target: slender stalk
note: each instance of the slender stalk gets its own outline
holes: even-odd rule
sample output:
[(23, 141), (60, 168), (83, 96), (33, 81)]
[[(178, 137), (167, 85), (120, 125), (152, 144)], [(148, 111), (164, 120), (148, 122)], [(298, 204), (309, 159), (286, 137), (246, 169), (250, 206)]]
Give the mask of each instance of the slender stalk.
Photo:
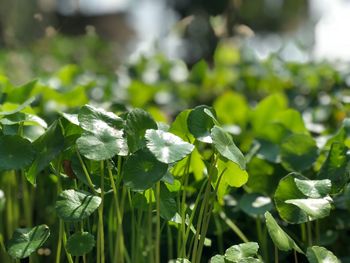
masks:
[(93, 192), (93, 193), (97, 194), (97, 193), (91, 180), (89, 173), (83, 160), (78, 150), (76, 150), (77, 155), (79, 160), (84, 173), (86, 177), (86, 179), (90, 188)]
[(308, 243), (309, 246), (312, 246), (313, 241), (312, 238), (312, 225), (310, 224), (313, 224), (309, 221), (307, 221), (306, 225), (307, 229)]
[(147, 233), (148, 241), (149, 258), (149, 262), (154, 262), (153, 244), (153, 240), (152, 236), (153, 231), (152, 224), (152, 193), (150, 189), (149, 191), (149, 198), (148, 215), (148, 235)]
[(156, 263), (160, 263), (160, 238), (161, 234), (160, 223), (160, 182), (157, 182), (156, 187), (156, 232), (155, 257), (155, 261)]
[(249, 242), (248, 238), (247, 238), (237, 225), (230, 219), (229, 219), (223, 211), (222, 210), (219, 214), (220, 216), (223, 220), (233, 231), (242, 241), (246, 243)]
[(306, 226), (305, 223), (303, 223), (300, 225), (301, 229), (301, 238), (303, 243), (306, 244), (307, 242)]
[(295, 263), (298, 263), (298, 259), (296, 250), (294, 250), (294, 259)]
[(218, 249), (219, 254), (224, 254), (224, 250), (223, 237), (223, 232), (221, 224), (217, 215), (214, 215), (214, 220), (217, 231), (217, 235)]
[(167, 239), (168, 255), (168, 260), (174, 258), (173, 249), (173, 247), (172, 232), (169, 224), (167, 224)]
[(101, 191), (101, 203), (98, 209), (99, 220), (98, 229), (99, 237), (98, 241), (100, 245), (100, 262), (103, 263), (105, 262), (104, 245), (104, 226), (103, 217), (104, 197), (104, 161), (101, 161), (100, 164), (100, 176), (101, 176), (100, 180), (101, 187), (100, 185)]
[(278, 249), (276, 245), (274, 247), (275, 263), (279, 263), (279, 260)]
[(207, 210), (209, 197), (211, 192), (211, 182), (213, 171), (215, 167), (217, 160), (218, 156), (214, 154), (214, 157), (209, 170), (207, 183), (203, 198), (203, 202), (200, 209), (195, 238), (192, 253), (192, 261), (195, 263), (199, 260), (200, 260), (200, 253), (198, 256), (198, 245), (200, 245), (205, 242), (204, 241), (205, 235), (206, 234), (201, 231), (202, 229), (203, 217)]

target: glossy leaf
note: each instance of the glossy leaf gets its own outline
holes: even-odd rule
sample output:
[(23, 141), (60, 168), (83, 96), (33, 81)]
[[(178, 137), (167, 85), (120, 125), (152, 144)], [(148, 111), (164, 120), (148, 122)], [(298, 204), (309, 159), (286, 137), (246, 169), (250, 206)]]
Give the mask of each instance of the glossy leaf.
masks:
[(90, 105), (84, 105), (80, 110), (78, 116), (79, 123), (82, 128), (86, 131), (90, 132), (97, 135), (102, 133), (103, 135), (107, 130), (111, 135), (119, 132), (115, 132), (123, 127), (123, 120), (112, 112), (108, 112), (102, 109), (98, 109)]
[(168, 165), (157, 160), (152, 153), (147, 150), (143, 149), (138, 151), (129, 157), (126, 161), (123, 168), (123, 179), (126, 186), (134, 190), (145, 190), (152, 187), (158, 181), (165, 175), (167, 171)]
[(192, 152), (195, 146), (184, 141), (179, 137), (171, 133), (162, 131), (163, 130), (156, 130), (150, 129), (146, 131), (145, 137), (147, 141), (147, 147), (154, 155), (158, 160), (164, 163), (168, 164), (173, 163), (182, 159)]
[(244, 243), (237, 245), (232, 246), (225, 251), (225, 259), (234, 262), (241, 262), (242, 259), (250, 257), (254, 257), (257, 255), (259, 247), (258, 243), (254, 242), (246, 242), (248, 243)]
[(221, 128), (217, 126), (216, 126), (212, 128), (211, 133), (212, 140), (215, 147), (221, 155), (228, 159), (229, 160), (239, 165), (242, 170), (244, 170), (246, 165), (245, 158), (241, 151), (239, 149), (235, 144), (233, 141), (232, 137)]
[(306, 255), (309, 262), (310, 263), (339, 263), (341, 262), (332, 252), (328, 250), (323, 247), (317, 246), (312, 246), (307, 249), (307, 251)]
[(327, 158), (323, 164), (320, 171), (317, 176), (318, 179), (327, 179), (331, 180), (332, 184), (332, 189), (331, 193), (334, 194), (340, 192), (344, 186), (349, 180), (350, 172), (348, 168), (348, 164), (350, 160), (350, 156), (347, 154), (348, 148), (342, 143), (336, 142), (331, 145), (331, 148), (328, 154)]
[(141, 109), (133, 109), (128, 113), (126, 121), (125, 132), (127, 136), (127, 140), (128, 146), (131, 152), (135, 152), (140, 149), (144, 147), (146, 143), (144, 136), (147, 129), (157, 129), (157, 124), (149, 113)]
[(302, 210), (308, 215), (309, 219), (309, 220), (313, 220), (323, 218), (328, 216), (330, 212), (331, 208), (331, 202), (332, 200), (328, 197), (329, 198), (325, 197), (326, 198), (322, 198), (294, 199), (286, 200), (285, 203), (290, 204), (292, 204), (298, 207)]
[(99, 206), (101, 203), (101, 198), (84, 191), (79, 191), (71, 189), (72, 190), (66, 190), (60, 193), (56, 202), (56, 207), (57, 215), (62, 219), (66, 221), (79, 221), (84, 219), (91, 215)]
[(212, 111), (209, 107), (202, 105), (203, 106), (198, 106), (193, 109), (189, 114), (187, 121), (187, 125), (189, 130), (194, 137), (198, 140), (207, 143), (212, 143), (212, 138), (211, 140), (210, 133), (211, 129), (214, 125), (214, 123), (213, 119), (204, 112), (204, 109), (208, 109)]
[(266, 212), (265, 214), (266, 224), (269, 234), (271, 238), (274, 243), (278, 248), (280, 250), (284, 251), (295, 250), (300, 253), (304, 253), (302, 251), (297, 245), (291, 237), (287, 234), (284, 231), (277, 223), (270, 213)]
[(311, 167), (316, 160), (318, 156), (318, 149), (315, 142), (312, 137), (304, 134), (294, 134), (289, 136), (282, 142), (281, 149), (281, 154), (282, 164), (287, 170), (292, 171), (297, 171), (301, 172)]
[(50, 164), (50, 162), (54, 159), (63, 151), (64, 145), (64, 138), (62, 133), (61, 128), (58, 123), (59, 122), (54, 122), (46, 131), (46, 132), (33, 142), (33, 145), (38, 154), (37, 154), (33, 163), (30, 167), (26, 174), (26, 179), (34, 185), (36, 184), (36, 178), (37, 174)]
[(331, 182), (329, 179), (319, 180), (303, 180), (296, 178), (295, 179), (295, 183), (298, 189), (305, 195), (312, 198), (319, 198), (324, 197), (330, 193), (331, 187)]
[(10, 256), (16, 259), (20, 259), (25, 258), (29, 256), (39, 248), (43, 245), (50, 235), (50, 231), (48, 225), (41, 225), (31, 228), (20, 228), (16, 229), (12, 237), (9, 241), (7, 250)]
[(297, 199), (306, 199), (307, 197), (300, 191), (295, 182), (296, 178), (300, 180), (306, 180), (308, 179), (299, 174), (295, 173), (291, 173), (281, 179), (276, 190), (274, 197), (276, 208), (279, 214), (282, 219), (289, 223), (303, 223), (309, 221), (307, 214), (305, 212), (295, 205), (286, 203), (286, 200)]
[(128, 151), (126, 140), (121, 136), (123, 135), (122, 131), (115, 131), (111, 134), (108, 130), (104, 130), (102, 133), (101, 130), (98, 134), (94, 134), (89, 132), (85, 132), (76, 142), (80, 153), (84, 156), (89, 159), (98, 161), (99, 160), (104, 160), (109, 159), (116, 155), (120, 155), (123, 156), (127, 155)]
[(5, 135), (0, 137), (0, 170), (17, 170), (22, 169), (30, 165), (34, 159), (36, 152), (32, 144), (28, 140), (21, 137), (17, 135)]
[(78, 232), (70, 236), (67, 241), (66, 248), (68, 253), (69, 253), (73, 256), (81, 256), (88, 253), (92, 250), (95, 245), (95, 240), (94, 236), (87, 232), (81, 232), (83, 233)]

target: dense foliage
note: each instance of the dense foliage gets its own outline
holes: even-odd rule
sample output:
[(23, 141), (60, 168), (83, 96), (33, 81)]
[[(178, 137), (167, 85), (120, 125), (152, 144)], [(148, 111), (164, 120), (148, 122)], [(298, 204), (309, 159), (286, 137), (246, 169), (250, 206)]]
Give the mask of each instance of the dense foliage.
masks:
[(214, 66), (202, 61), (189, 70), (182, 61), (170, 61), (161, 56), (141, 59), (118, 70), (118, 79), (113, 75), (92, 74), (74, 65), (68, 65), (57, 72), (21, 86), (14, 86), (4, 75), (0, 78), (0, 262), (30, 257), (31, 262), (196, 262), (298, 262), (343, 262), (347, 262), (350, 249), (348, 216), (350, 207), (349, 184), (349, 139), (350, 133), (348, 76), (323, 63), (286, 63), (276, 55), (262, 62), (244, 50), (240, 51), (227, 43), (222, 43), (215, 55)]

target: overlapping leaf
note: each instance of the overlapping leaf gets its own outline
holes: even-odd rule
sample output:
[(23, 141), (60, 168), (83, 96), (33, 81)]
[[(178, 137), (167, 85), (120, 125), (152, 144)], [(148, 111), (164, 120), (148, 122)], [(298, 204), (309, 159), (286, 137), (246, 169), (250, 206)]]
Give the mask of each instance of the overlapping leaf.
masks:
[(147, 141), (147, 147), (154, 155), (161, 162), (169, 164), (181, 160), (193, 151), (194, 147), (193, 145), (184, 141), (179, 137), (171, 133), (160, 130), (148, 129), (146, 132), (145, 137)]

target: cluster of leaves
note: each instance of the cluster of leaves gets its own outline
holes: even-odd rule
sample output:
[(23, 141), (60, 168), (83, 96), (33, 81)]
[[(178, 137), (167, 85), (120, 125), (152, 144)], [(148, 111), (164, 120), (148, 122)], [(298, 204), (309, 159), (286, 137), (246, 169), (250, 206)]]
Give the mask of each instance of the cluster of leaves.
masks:
[[(263, 65), (238, 56), (224, 45), (216, 54), (216, 67), (210, 68), (202, 61), (189, 71), (180, 63), (173, 64), (160, 58), (159, 78), (150, 83), (148, 66), (155, 60), (142, 60), (128, 69), (129, 84), (115, 91), (101, 80), (83, 72), (75, 66), (67, 66), (49, 79), (31, 82), (16, 88), (3, 76), (0, 81), (0, 259), (5, 262), (30, 256), (34, 260), (40, 260), (40, 255), (51, 254), (49, 261), (117, 262), (200, 262), (211, 258), (211, 262), (269, 262), (274, 253), (275, 260), (290, 261), (299, 259), (311, 262), (339, 262), (335, 254), (345, 261), (350, 245), (347, 238), (349, 205), (349, 149), (350, 143), (349, 112), (344, 77), (326, 65), (299, 65), (283, 64), (283, 71), (273, 71), (276, 66), (270, 60)], [(112, 96), (123, 94), (102, 105), (110, 111), (94, 106), (108, 95)], [(176, 80), (174, 70), (180, 66), (188, 73), (187, 77)], [(308, 82), (308, 69), (314, 69), (318, 79)], [(202, 105), (186, 110), (182, 109), (201, 102), (211, 103), (212, 107)], [(105, 94), (94, 100), (97, 90), (104, 90)], [(258, 77), (255, 70), (260, 67), (264, 69)], [(247, 62), (239, 66), (239, 61)]]

